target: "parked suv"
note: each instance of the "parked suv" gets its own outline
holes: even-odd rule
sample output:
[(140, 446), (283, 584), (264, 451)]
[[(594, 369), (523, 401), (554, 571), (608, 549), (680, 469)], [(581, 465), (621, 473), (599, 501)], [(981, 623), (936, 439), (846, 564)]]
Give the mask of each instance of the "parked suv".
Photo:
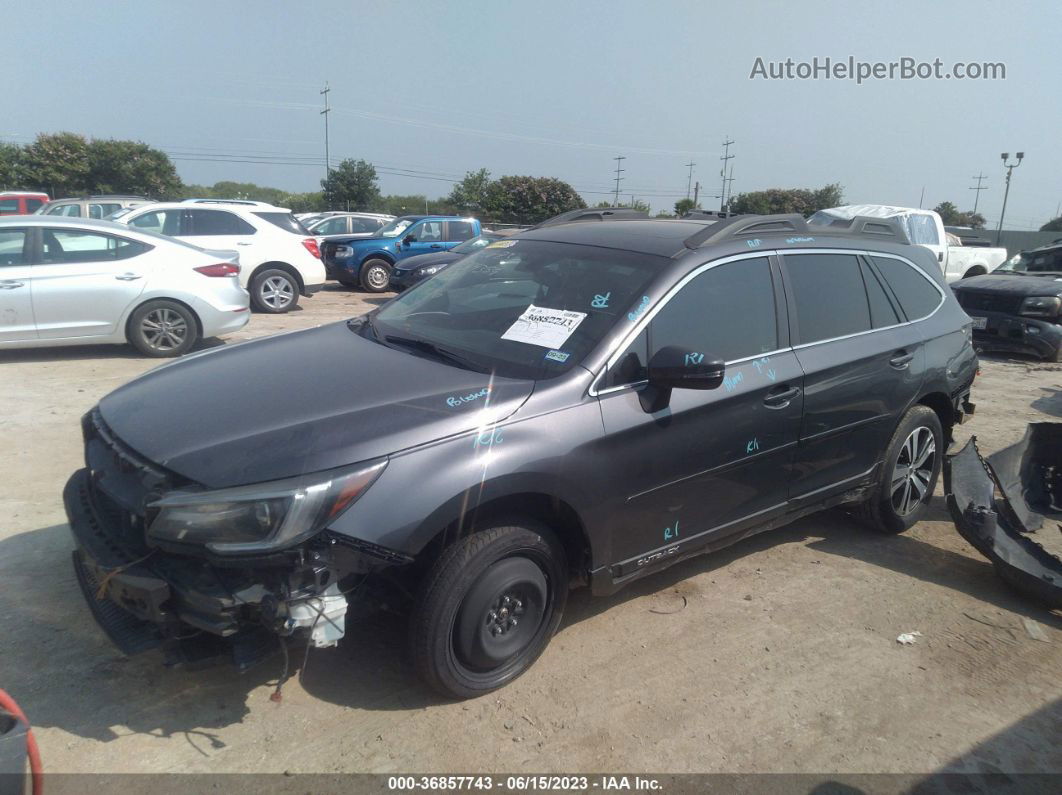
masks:
[(311, 220), (306, 224), (311, 233), (320, 238), (331, 236), (342, 236), (369, 237), (373, 236), (394, 220), (395, 216), (367, 213), (344, 213), (336, 212)]
[(453, 216), (426, 216), (413, 215), (399, 217), (369, 238), (349, 237), (331, 238), (322, 245), (322, 255), (329, 277), (348, 287), (360, 286), (370, 292), (382, 292), (388, 289), (390, 275), (394, 265), (404, 259), (421, 254), (448, 250), (479, 235), (482, 231), (478, 220)]
[(252, 307), (261, 313), (286, 313), (296, 306), (300, 295), (310, 297), (324, 286), (325, 275), (316, 241), (288, 210), (261, 203), (232, 203), (211, 200), (199, 202), (158, 203), (123, 214), (115, 219), (120, 223), (179, 238), (202, 248), (239, 251), (240, 282), (250, 293)]
[(17, 191), (0, 191), (0, 215), (9, 215), (32, 214), (41, 206), (49, 201), (48, 195), (44, 193)]
[(972, 317), (974, 345), (978, 350), (1012, 352), (1035, 355), (1047, 361), (1062, 362), (1062, 238), (1048, 245), (1022, 252), (988, 274), (966, 279), (951, 285), (961, 306)]
[[(970, 321), (946, 287), (932, 252), (911, 244), (896, 220), (856, 218), (843, 227), (809, 228), (800, 216), (745, 216), (716, 221), (645, 220), (555, 224), (496, 241), (363, 317), (211, 351), (151, 372), (109, 394), (83, 420), (87, 464), (66, 485), (65, 504), (78, 548), (74, 563), (85, 597), (102, 626), (126, 653), (163, 644), (173, 661), (221, 653), (243, 666), (292, 635), (308, 648), (334, 645), (344, 634), (348, 602), (363, 605), (374, 591), (407, 608), (415, 670), (440, 693), (472, 697), (509, 683), (533, 663), (558, 627), (570, 586), (585, 584), (601, 595), (692, 555), (713, 550), (827, 507), (846, 504), (884, 534), (903, 532), (925, 515), (953, 424), (963, 418), (977, 363), (970, 339)], [(260, 386), (282, 361), (285, 379)]]
[(98, 195), (89, 197), (60, 199), (47, 202), (36, 210), (36, 214), (86, 218), (91, 219), (105, 219), (120, 210), (151, 204), (152, 200), (138, 196)]

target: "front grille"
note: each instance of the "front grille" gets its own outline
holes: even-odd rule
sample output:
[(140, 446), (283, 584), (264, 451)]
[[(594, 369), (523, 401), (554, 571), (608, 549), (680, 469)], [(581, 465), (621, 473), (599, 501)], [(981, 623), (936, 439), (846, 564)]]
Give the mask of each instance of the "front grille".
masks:
[(981, 311), (994, 312), (1013, 315), (1018, 314), (1024, 296), (986, 292), (982, 292), (970, 290), (957, 291), (959, 303), (967, 312), (974, 311)]

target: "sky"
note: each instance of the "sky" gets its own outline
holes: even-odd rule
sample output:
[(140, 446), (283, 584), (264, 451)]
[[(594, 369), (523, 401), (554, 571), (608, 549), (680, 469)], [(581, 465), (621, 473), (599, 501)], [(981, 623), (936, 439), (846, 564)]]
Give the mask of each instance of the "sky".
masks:
[[(931, 207), (946, 200), (970, 210), (978, 173), (986, 176), (978, 207), (994, 229), (1005, 193), (1001, 152), (1026, 154), (1013, 175), (1005, 227), (1032, 230), (1056, 215), (1062, 196), (1062, 110), (1058, 48), (1062, 6), (1054, 0), (1022, 3), (932, 2), (688, 2), (443, 0), (275, 2), (271, 0), (150, 0), (106, 5), (61, 0), (39, 5), (7, 1), (2, 8), (6, 62), (0, 141), (28, 144), (39, 132), (71, 131), (94, 137), (141, 140), (170, 153), (184, 182), (248, 181), (295, 191), (317, 190), (325, 169), (321, 88), (330, 85), (330, 162), (352, 156), (376, 164), (383, 192), (444, 196), (467, 171), (558, 177), (572, 184), (590, 204), (613, 197), (616, 156), (624, 156), (620, 193), (666, 210), (686, 194), (691, 160), (704, 207), (718, 207), (722, 142), (731, 139), (734, 193), (777, 187), (817, 187), (838, 181), (850, 202)], [(769, 61), (859, 61), (941, 60), (945, 72), (956, 62), (1003, 62), (1005, 80), (768, 80), (750, 77), (758, 57)]]

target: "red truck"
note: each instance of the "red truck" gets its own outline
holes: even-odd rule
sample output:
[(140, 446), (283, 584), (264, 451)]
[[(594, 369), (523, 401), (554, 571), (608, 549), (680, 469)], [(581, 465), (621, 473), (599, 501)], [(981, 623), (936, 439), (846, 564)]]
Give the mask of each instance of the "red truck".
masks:
[(10, 191), (0, 191), (0, 215), (10, 215), (31, 214), (49, 200), (48, 194), (40, 192)]

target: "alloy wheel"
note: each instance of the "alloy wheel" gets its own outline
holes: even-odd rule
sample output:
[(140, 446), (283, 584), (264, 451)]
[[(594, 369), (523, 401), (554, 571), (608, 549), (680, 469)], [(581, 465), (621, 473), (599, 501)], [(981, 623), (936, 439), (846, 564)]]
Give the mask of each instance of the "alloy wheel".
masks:
[(161, 307), (149, 312), (141, 321), (140, 330), (143, 337), (149, 347), (160, 352), (167, 352), (179, 348), (187, 339), (189, 331), (188, 325), (184, 317), (179, 313), (169, 308)]
[(263, 303), (273, 309), (282, 309), (291, 304), (294, 298), (294, 288), (290, 281), (280, 276), (271, 276), (263, 281), (259, 290), (259, 294)]
[(892, 473), (891, 484), (891, 499), (893, 508), (899, 516), (909, 515), (928, 495), (928, 489), (934, 473), (936, 445), (934, 435), (931, 429), (921, 425), (910, 433), (902, 446)]
[(368, 272), (367, 277), (370, 287), (377, 290), (381, 290), (387, 286), (389, 281), (389, 276), (385, 269), (381, 267), (373, 267)]

